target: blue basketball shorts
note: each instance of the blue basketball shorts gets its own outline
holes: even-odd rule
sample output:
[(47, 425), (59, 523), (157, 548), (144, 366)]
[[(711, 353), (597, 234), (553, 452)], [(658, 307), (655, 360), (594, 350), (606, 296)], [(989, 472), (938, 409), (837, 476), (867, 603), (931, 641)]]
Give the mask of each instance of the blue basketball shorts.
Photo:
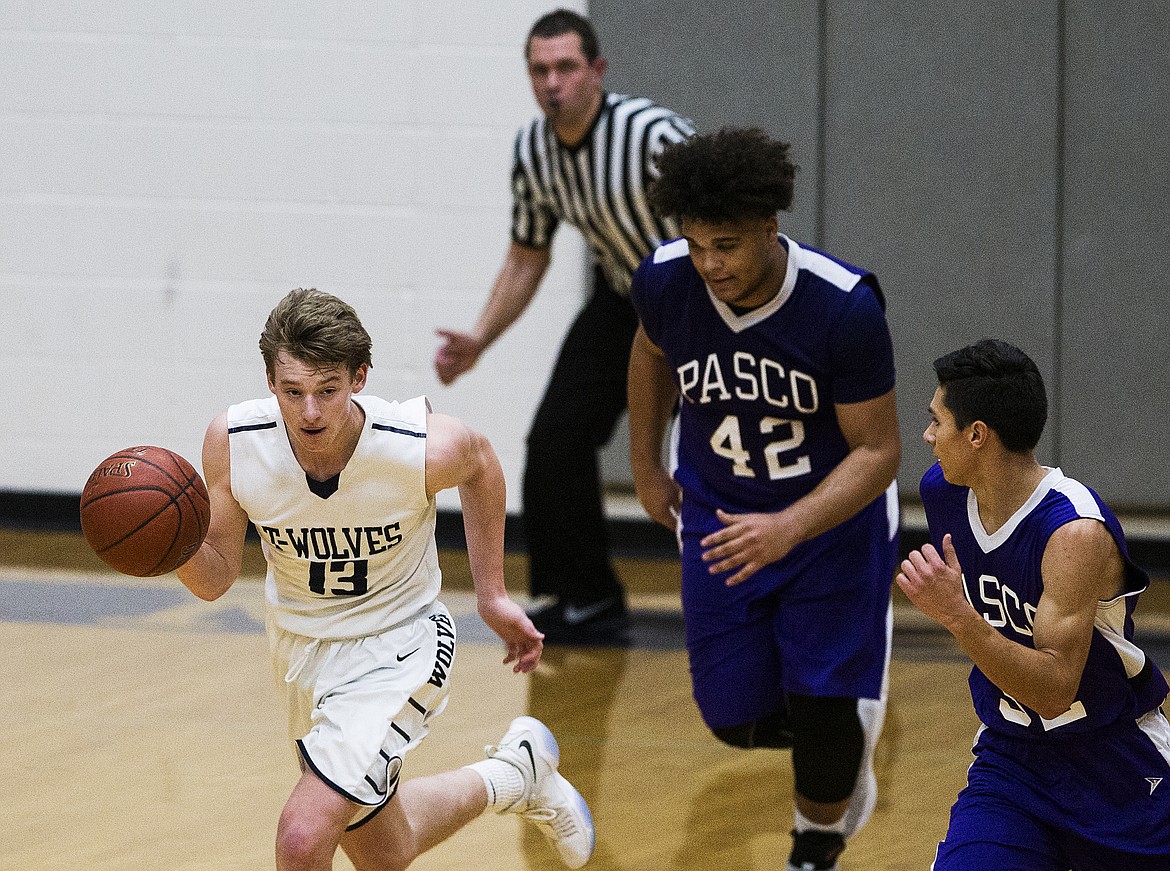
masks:
[(938, 847), (934, 871), (1074, 871), (1167, 871), (1170, 867), (1170, 725), (1158, 708), (1137, 721), (1123, 721), (1089, 732), (1049, 740), (1010, 737), (983, 728), (977, 738), (967, 783), (952, 808), (946, 838)]
[(702, 559), (701, 538), (723, 526), (711, 509), (684, 498), (681, 517), (682, 600), (694, 696), (706, 724), (713, 729), (747, 723), (783, 710), (787, 694), (883, 699), (891, 638), (891, 589), (899, 542), (884, 496), (845, 523), (794, 549), (789, 555), (732, 588), (724, 583), (731, 573), (711, 574)]

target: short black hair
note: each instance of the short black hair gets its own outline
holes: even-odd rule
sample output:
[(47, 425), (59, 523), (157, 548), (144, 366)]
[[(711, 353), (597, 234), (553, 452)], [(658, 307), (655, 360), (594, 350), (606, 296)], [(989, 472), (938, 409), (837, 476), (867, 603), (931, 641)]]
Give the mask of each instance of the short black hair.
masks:
[(698, 220), (713, 224), (734, 223), (744, 219), (773, 217), (778, 211), (790, 209), (793, 198), (796, 166), (789, 157), (789, 143), (777, 141), (760, 129), (726, 127), (715, 133), (697, 136), (666, 146), (656, 163), (659, 175), (648, 191), (649, 202), (661, 217)]
[(1045, 385), (1038, 367), (1026, 353), (1010, 343), (994, 339), (983, 340), (940, 357), (933, 363), (943, 394), (944, 403), (955, 418), (956, 426), (961, 429), (979, 419), (995, 431), (1006, 449), (1013, 452), (1027, 452), (1035, 448), (1046, 424), (1048, 407)]
[(550, 38), (569, 33), (576, 33), (580, 38), (582, 50), (587, 60), (591, 63), (601, 54), (597, 35), (589, 20), (577, 13), (567, 9), (558, 9), (543, 16), (536, 21), (530, 30), (525, 42), (525, 53), (526, 57), (533, 38)]

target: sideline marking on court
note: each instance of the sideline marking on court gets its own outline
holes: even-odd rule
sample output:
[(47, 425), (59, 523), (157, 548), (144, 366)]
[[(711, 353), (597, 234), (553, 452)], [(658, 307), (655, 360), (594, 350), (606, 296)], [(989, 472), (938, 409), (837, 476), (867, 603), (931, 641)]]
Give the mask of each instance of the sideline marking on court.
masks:
[[(242, 578), (219, 599), (207, 603), (195, 597), (173, 576), (133, 579), (113, 573), (64, 571), (45, 569), (0, 567), (0, 622), (12, 622), (196, 632), (263, 634), (265, 623), (264, 579)], [(457, 621), (461, 641), (475, 643), (493, 640), (475, 611), (475, 594), (453, 591), (440, 597)]]

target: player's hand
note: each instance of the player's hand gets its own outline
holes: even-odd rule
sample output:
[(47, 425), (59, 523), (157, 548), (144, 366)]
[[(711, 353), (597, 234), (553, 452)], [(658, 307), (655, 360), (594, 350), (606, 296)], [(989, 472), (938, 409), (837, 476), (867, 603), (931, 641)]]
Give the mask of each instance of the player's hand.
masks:
[(949, 629), (959, 621), (976, 613), (964, 595), (962, 587), (962, 570), (949, 532), (942, 539), (943, 552), (941, 556), (931, 543), (924, 545), (922, 549), (911, 552), (901, 565), (901, 570), (896, 577), (896, 583), (919, 611)]
[(506, 596), (482, 598), (478, 601), (478, 611), (485, 623), (504, 641), (507, 651), (503, 664), (513, 663), (513, 673), (528, 673), (534, 670), (539, 663), (543, 648), (543, 634), (537, 631), (531, 620), (520, 606)]
[(681, 489), (665, 469), (661, 468), (636, 476), (635, 489), (641, 503), (650, 517), (673, 532), (677, 530), (677, 523), (681, 506)]
[(704, 537), (700, 543), (703, 550), (702, 556), (711, 574), (735, 571), (725, 582), (727, 586), (733, 586), (746, 580), (765, 566), (782, 558), (798, 543), (787, 531), (782, 513), (755, 513), (733, 514), (717, 509), (717, 516), (725, 527)]
[(484, 348), (482, 343), (471, 334), (442, 329), (435, 330), (444, 341), (436, 353), (434, 364), (436, 373), (443, 385), (449, 385), (460, 375), (474, 367)]

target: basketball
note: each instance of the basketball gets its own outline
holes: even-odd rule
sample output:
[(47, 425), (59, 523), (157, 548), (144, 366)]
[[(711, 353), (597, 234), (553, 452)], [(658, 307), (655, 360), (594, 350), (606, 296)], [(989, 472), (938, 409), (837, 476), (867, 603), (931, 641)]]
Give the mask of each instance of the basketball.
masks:
[(83, 490), (80, 505), (81, 527), (87, 543), (103, 561), (118, 572), (135, 577), (152, 577), (168, 573), (186, 562), (198, 549), (207, 533), (210, 521), (210, 501), (205, 485), (198, 473), (186, 459), (168, 449), (152, 446), (138, 446), (122, 450), (105, 459), (91, 474)]

